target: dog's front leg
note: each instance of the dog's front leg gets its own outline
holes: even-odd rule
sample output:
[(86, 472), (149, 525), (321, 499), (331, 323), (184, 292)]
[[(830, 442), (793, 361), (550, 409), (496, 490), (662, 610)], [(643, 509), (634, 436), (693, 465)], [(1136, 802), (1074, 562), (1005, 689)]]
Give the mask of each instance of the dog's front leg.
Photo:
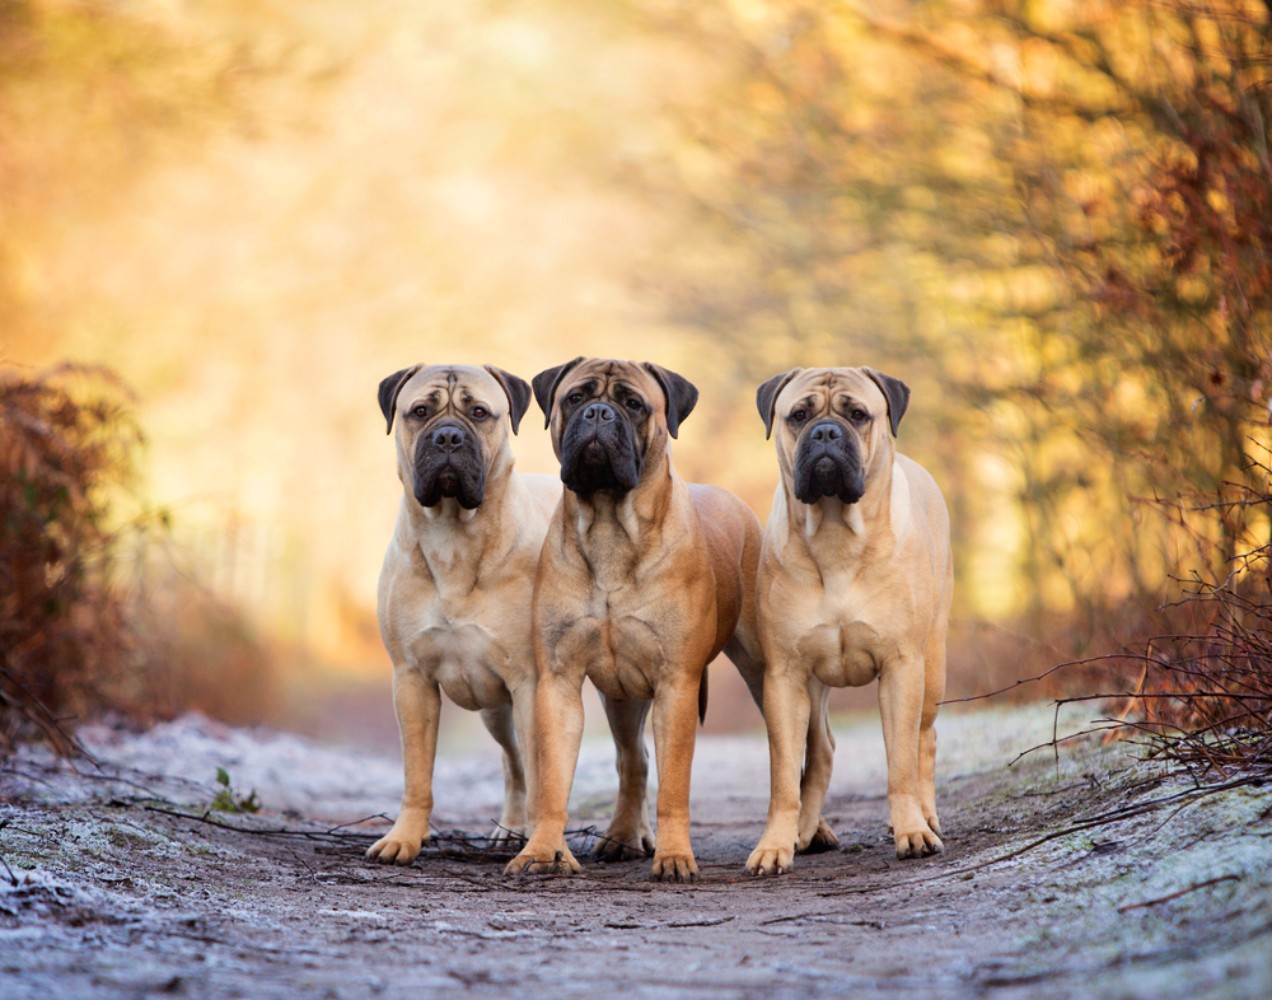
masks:
[(810, 714), (810, 701), (806, 676), (800, 671), (773, 663), (766, 674), (764, 686), (764, 714), (768, 730), (770, 754), (771, 793), (767, 825), (761, 840), (748, 859), (745, 869), (752, 874), (780, 874), (792, 869), (799, 824), (801, 767)]
[(558, 874), (576, 873), (582, 870), (565, 841), (569, 798), (578, 757), (583, 726), (583, 711), (581, 693), (582, 676), (576, 677), (544, 670), (537, 680), (534, 714), (534, 749), (537, 755), (537, 765), (534, 772), (534, 823), (530, 839), (522, 850), (505, 868), (506, 874), (533, 873)]
[(404, 763), (404, 789), (399, 816), (388, 834), (370, 847), (366, 855), (369, 860), (407, 865), (417, 856), (429, 836), (429, 822), (433, 805), (432, 784), (441, 701), (438, 685), (424, 677), (418, 669), (404, 666), (395, 668), (393, 685), (394, 705), (399, 727)]
[(924, 664), (921, 657), (902, 654), (882, 666), (879, 683), (879, 702), (888, 768), (888, 793), (890, 820), (898, 859), (919, 857), (942, 852), (942, 842), (925, 819), (920, 796), (920, 725), (924, 694)]
[[(698, 872), (691, 845), (690, 832), (690, 784), (698, 706), (698, 684), (667, 681), (657, 687), (653, 704), (653, 725), (658, 774), (657, 815), (658, 821), (657, 842), (651, 870), (653, 878), (666, 881), (696, 881)], [(678, 671), (678, 677), (687, 676), (697, 680), (701, 671)]]

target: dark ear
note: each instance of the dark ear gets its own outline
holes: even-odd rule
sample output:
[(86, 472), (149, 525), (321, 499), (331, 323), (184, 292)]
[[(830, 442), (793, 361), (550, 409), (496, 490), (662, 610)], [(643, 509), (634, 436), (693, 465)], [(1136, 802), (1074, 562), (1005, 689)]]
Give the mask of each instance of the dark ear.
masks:
[(766, 440), (770, 437), (775, 414), (774, 410), (777, 397), (789, 381), (803, 370), (797, 367), (768, 379), (757, 389), (756, 396), (757, 407), (765, 426)]
[(545, 415), (545, 429), (550, 425), (550, 417), (553, 400), (557, 389), (561, 381), (566, 374), (585, 359), (580, 356), (562, 365), (542, 371), (531, 380), (535, 399)]
[(509, 413), (512, 431), (516, 435), (521, 420), (528, 408), (531, 395), (530, 385), (517, 376), (491, 365), (484, 365), (484, 369), (500, 384), (509, 400), (510, 408)]
[(386, 433), (391, 433), (396, 409), (396, 402), (401, 389), (407, 380), (424, 365), (418, 364), (389, 375), (380, 382), (378, 392), (379, 405), (386, 420)]
[(861, 370), (873, 380), (883, 393), (887, 401), (892, 434), (896, 436), (898, 427), (902, 417), (906, 411), (910, 394), (910, 389), (904, 382), (864, 366)]
[(669, 434), (673, 438), (677, 438), (679, 425), (692, 411), (697, 401), (699, 393), (696, 387), (681, 375), (646, 361), (643, 366), (658, 382), (664, 393), (667, 403), (666, 419)]

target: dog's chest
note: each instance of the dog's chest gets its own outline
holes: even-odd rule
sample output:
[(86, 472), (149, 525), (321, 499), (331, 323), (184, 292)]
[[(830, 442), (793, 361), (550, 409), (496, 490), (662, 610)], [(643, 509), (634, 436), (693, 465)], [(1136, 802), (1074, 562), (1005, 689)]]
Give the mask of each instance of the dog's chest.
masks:
[(494, 707), (508, 703), (510, 698), (505, 678), (501, 677), (507, 658), (496, 636), (483, 626), (470, 622), (453, 622), (439, 615), (429, 615), (430, 621), (416, 633), (409, 645), (410, 658), (416, 667), (438, 684), (451, 700), (461, 707), (470, 710)]
[(589, 605), (585, 613), (560, 627), (550, 655), (556, 663), (566, 667), (583, 668), (596, 687), (608, 697), (619, 699), (652, 699), (657, 681), (665, 666), (665, 653), (658, 630), (645, 609), (628, 608), (607, 602), (603, 593), (598, 593)]
[(867, 584), (857, 581), (827, 579), (821, 612), (813, 623), (796, 638), (796, 645), (801, 659), (808, 664), (812, 673), (825, 684), (836, 687), (865, 685), (876, 679), (883, 664), (894, 656), (898, 647), (888, 608), (888, 595), (881, 595)]
[(845, 623), (832, 623), (818, 626), (804, 636), (799, 643), (800, 656), (811, 665), (811, 672), (823, 683), (833, 687), (860, 686), (870, 683), (878, 676), (880, 661), (885, 658), (886, 641), (876, 628), (867, 622), (857, 621)]

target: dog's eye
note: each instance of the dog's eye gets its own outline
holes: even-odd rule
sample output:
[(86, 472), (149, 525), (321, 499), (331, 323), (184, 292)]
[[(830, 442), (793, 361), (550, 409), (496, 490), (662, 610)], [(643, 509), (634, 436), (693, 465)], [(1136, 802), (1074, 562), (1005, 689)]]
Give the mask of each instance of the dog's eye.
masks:
[(567, 403), (573, 405), (577, 405), (583, 401), (584, 397), (583, 392), (576, 391), (569, 394), (566, 398)]
[(628, 397), (625, 402), (625, 405), (629, 410), (636, 411), (643, 409), (643, 402), (639, 398), (633, 397)]
[(474, 406), (470, 412), (470, 416), (475, 420), (484, 420), (489, 414), (487, 409), (481, 406)]
[(415, 418), (423, 419), (428, 416), (429, 410), (427, 406), (421, 404), (416, 406), (412, 409), (411, 413)]
[(851, 420), (858, 423), (864, 422), (869, 419), (869, 413), (863, 409), (858, 407), (851, 410), (849, 414)]
[(808, 415), (805, 409), (800, 408), (792, 412), (790, 416), (790, 419), (797, 423), (801, 423), (806, 420)]

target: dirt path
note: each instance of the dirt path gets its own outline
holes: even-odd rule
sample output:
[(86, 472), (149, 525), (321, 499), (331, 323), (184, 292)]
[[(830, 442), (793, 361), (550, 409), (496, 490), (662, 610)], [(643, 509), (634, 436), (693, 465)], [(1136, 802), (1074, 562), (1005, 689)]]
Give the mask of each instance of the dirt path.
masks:
[[(434, 989), (468, 995), (872, 996), (915, 990), (926, 996), (1272, 996), (1272, 785), (1245, 784), (1197, 797), (1182, 777), (1157, 779), (1118, 748), (1083, 748), (1054, 762), (1043, 754), (1007, 770), (1014, 753), (1049, 736), (1051, 716), (1035, 711), (957, 715), (942, 720), (942, 811), (950, 853), (935, 860), (896, 862), (884, 829), (883, 764), (877, 720), (842, 725), (828, 814), (842, 841), (838, 852), (800, 858), (795, 872), (778, 879), (748, 879), (741, 867), (763, 824), (768, 754), (760, 737), (703, 737), (695, 763), (694, 834), (703, 880), (689, 887), (646, 882), (647, 862), (588, 864), (582, 877), (508, 880), (500, 872), (510, 853), (440, 839), (410, 869), (382, 868), (361, 862), (361, 849), (385, 824), (380, 820), (326, 834), (335, 825), (393, 808), (399, 786), (397, 761), (322, 748), (287, 735), (230, 730), (189, 717), (140, 736), (89, 732), (107, 772), (78, 777), (40, 753), (30, 752), (0, 771), (0, 851), (18, 884), (0, 867), (0, 996), (17, 997), (132, 997), (154, 993), (196, 997), (420, 997)], [(437, 826), (484, 835), (500, 801), (498, 761), (491, 750), (439, 760)], [(614, 787), (611, 748), (586, 743), (574, 800), (574, 826), (603, 825)], [(254, 831), (289, 829), (293, 836), (239, 832), (170, 813), (201, 814), (214, 795), (216, 766), (227, 769), (238, 792), (255, 787), (266, 810), (255, 816), (213, 815), (216, 821)], [(1035, 839), (1112, 809), (1134, 809), (1171, 796), (1182, 796), (1123, 820), (1068, 833), (1009, 858)]]

